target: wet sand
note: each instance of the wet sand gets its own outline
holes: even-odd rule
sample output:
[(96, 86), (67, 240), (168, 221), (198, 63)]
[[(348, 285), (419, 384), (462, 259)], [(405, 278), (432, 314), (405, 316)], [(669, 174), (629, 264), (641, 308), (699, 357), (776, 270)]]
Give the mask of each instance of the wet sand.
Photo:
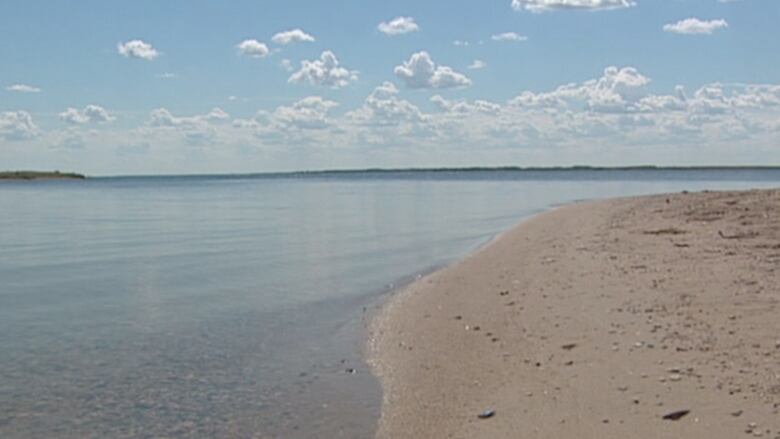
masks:
[(559, 208), (526, 221), (463, 261), (425, 277), (391, 298), (372, 322), (369, 346), (370, 363), (383, 385), (384, 396), (377, 438), (720, 438), (759, 437), (780, 438), (780, 190), (763, 191), (686, 193), (582, 203)]

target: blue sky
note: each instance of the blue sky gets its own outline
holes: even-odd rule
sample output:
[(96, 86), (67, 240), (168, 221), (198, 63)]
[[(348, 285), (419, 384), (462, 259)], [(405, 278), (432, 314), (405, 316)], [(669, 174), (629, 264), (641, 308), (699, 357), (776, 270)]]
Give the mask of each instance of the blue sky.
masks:
[(72, 169), (93, 174), (239, 172), (360, 167), (508, 165), (747, 164), (780, 164), (780, 3), (774, 0), (625, 0), (375, 1), (126, 1), (3, 1), (0, 10), (0, 168)]

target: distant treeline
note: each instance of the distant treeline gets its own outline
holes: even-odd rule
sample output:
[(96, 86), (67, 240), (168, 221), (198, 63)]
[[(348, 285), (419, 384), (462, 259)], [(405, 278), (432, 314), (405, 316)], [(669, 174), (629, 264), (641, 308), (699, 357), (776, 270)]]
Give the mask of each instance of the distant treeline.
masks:
[(744, 170), (780, 170), (780, 166), (663, 166), (649, 165), (627, 166), (597, 166), (576, 165), (572, 166), (532, 167), (511, 166), (499, 167), (465, 167), (443, 168), (378, 168), (304, 171), (290, 172), (290, 174), (337, 174), (360, 173), (376, 173), (423, 172), (427, 173), (436, 172), (483, 172), (506, 171), (541, 172), (560, 171), (683, 171)]
[(0, 179), (13, 180), (25, 180), (48, 179), (84, 179), (87, 177), (81, 174), (68, 172), (52, 171), (6, 171), (4, 172), (0, 172)]

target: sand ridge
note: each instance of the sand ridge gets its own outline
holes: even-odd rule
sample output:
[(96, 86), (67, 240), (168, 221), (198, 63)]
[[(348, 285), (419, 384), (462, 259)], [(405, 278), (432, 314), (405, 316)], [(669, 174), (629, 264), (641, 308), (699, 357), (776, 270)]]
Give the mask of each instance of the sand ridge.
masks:
[[(368, 358), (384, 389), (383, 408), (377, 438), (713, 438), (780, 437), (780, 190), (758, 191), (685, 193), (574, 204), (533, 217), (467, 259), (419, 280), (389, 300), (372, 324)], [(495, 415), (480, 420), (478, 414), (494, 409)]]

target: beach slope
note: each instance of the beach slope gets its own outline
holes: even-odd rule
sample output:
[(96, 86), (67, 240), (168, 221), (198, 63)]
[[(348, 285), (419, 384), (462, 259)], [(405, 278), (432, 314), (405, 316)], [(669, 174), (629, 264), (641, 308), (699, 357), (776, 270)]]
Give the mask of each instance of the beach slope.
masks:
[(559, 208), (527, 220), (467, 259), (419, 280), (390, 299), (372, 322), (369, 360), (385, 391), (378, 438), (733, 438), (751, 436), (780, 437), (780, 190), (763, 191), (686, 193), (582, 203)]

